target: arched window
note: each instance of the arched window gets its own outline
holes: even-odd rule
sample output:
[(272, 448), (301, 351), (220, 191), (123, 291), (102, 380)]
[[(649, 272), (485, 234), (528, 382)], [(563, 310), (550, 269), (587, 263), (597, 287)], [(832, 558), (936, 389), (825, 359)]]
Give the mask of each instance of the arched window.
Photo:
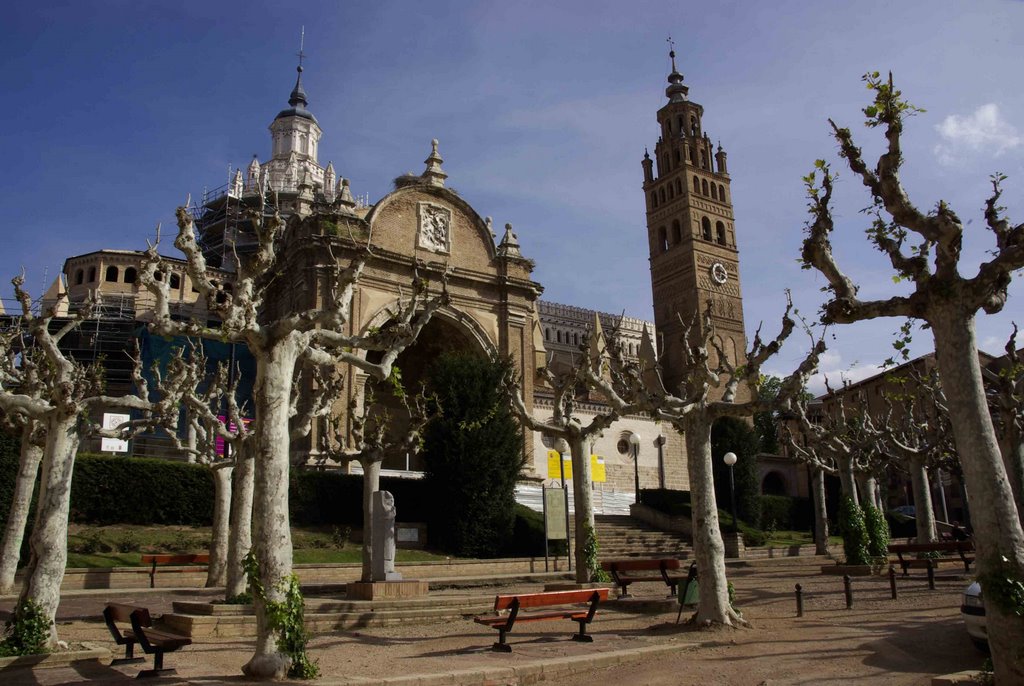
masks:
[(675, 181), (675, 186), (677, 195), (678, 194), (682, 194), (682, 186), (681, 181), (678, 177)]
[(691, 122), (691, 135), (695, 137), (697, 136), (699, 129), (697, 123), (696, 117), (691, 117), (690, 124)]
[(700, 154), (700, 159), (701, 161), (700, 165), (702, 169), (708, 169), (707, 162), (707, 156), (706, 151), (702, 150)]
[(171, 273), (169, 279), (169, 285), (171, 289), (179, 289), (181, 285), (181, 277), (176, 273)]
[(703, 180), (702, 183), (702, 192), (705, 196), (709, 195), (709, 189), (707, 180)]
[(679, 133), (683, 135), (684, 129), (684, 119), (681, 114), (677, 119), (677, 128)]
[(666, 200), (665, 190), (663, 186), (659, 191), (659, 201), (663, 204)]
[(670, 183), (669, 182), (668, 189), (668, 196), (669, 200), (673, 199), (674, 197), (674, 186)]
[(96, 277), (97, 275), (95, 267), (90, 267), (88, 273), (88, 282), (91, 283), (96, 282)]
[(726, 245), (726, 232), (724, 224), (720, 221), (716, 223), (716, 232), (717, 242), (722, 245)]
[(133, 267), (129, 267), (125, 269), (124, 278), (124, 283), (135, 283), (137, 279), (137, 270)]
[(717, 200), (718, 196), (716, 184), (712, 183), (710, 186), (711, 198)]
[(726, 202), (726, 195), (724, 185), (719, 184), (719, 197), (720, 201), (725, 202)]
[(681, 229), (679, 220), (674, 220), (672, 224), (672, 239), (673, 243), (677, 244), (681, 242)]
[(110, 282), (118, 282), (119, 271), (116, 266), (108, 266), (105, 273), (105, 281)]
[(700, 184), (699, 180), (697, 176), (693, 176), (693, 192), (699, 194), (700, 192)]
[(657, 208), (658, 206), (658, 202), (657, 193), (656, 191), (652, 191), (651, 196), (651, 200), (652, 208)]
[(659, 248), (660, 252), (664, 252), (668, 250), (669, 245), (667, 239), (666, 231), (665, 227), (660, 227), (658, 231), (658, 240)]
[(558, 343), (562, 343), (562, 335), (561, 331), (557, 331), (556, 333), (557, 341)]
[(706, 217), (703, 217), (701, 221), (702, 231), (703, 240), (712, 241), (712, 232), (710, 220)]
[(696, 154), (695, 150), (691, 149), (690, 152), (690, 161), (695, 167), (697, 163), (696, 158)]
[(545, 328), (545, 340), (547, 341), (551, 341), (550, 329)]
[(675, 151), (675, 159), (676, 163), (680, 163), (682, 162), (681, 151), (677, 148)]
[(162, 271), (159, 271), (159, 270), (154, 272), (154, 277), (155, 281), (159, 282), (163, 281), (164, 276)]
[(573, 336), (573, 344), (575, 345), (579, 345), (579, 338), (578, 333), (574, 333)]
[(84, 280), (84, 272), (82, 269), (78, 269), (75, 273), (75, 279), (74, 281), (75, 285), (81, 285)]

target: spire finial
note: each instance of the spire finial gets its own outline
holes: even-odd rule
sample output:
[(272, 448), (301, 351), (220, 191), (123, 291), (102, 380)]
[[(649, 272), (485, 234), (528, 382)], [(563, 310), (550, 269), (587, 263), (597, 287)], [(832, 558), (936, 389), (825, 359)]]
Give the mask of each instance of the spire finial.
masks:
[(289, 99), (288, 103), (294, 108), (299, 107), (305, 108), (308, 104), (307, 98), (301, 82), (301, 75), (303, 71), (302, 63), (305, 57), (304, 49), (304, 25), (300, 34), (300, 49), (298, 53), (297, 80)]
[(676, 54), (674, 48), (674, 42), (670, 35), (667, 39), (670, 47), (671, 71), (668, 77), (669, 86), (666, 90), (666, 95), (671, 103), (677, 103), (685, 101), (688, 91), (688, 87), (683, 84), (683, 76), (677, 69), (675, 60)]
[(670, 53), (669, 53), (671, 60), (672, 72), (676, 72), (677, 70), (675, 62), (675, 57), (676, 55), (674, 49), (674, 42), (670, 34), (667, 39), (667, 41), (670, 47)]
[(438, 148), (439, 143), (436, 138), (431, 140), (432, 150), (430, 156), (424, 161), (427, 166), (421, 177), (425, 179), (429, 185), (443, 187), (447, 175), (442, 168), (443, 158), (439, 155)]

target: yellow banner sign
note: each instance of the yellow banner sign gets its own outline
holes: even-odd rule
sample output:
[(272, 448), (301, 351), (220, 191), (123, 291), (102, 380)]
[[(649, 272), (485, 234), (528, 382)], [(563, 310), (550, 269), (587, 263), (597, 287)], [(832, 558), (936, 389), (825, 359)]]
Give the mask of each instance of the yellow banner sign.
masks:
[[(591, 481), (597, 483), (603, 483), (607, 481), (606, 472), (605, 459), (597, 455), (591, 455)], [(557, 451), (549, 450), (547, 456), (547, 478), (559, 480), (563, 477), (560, 469), (559, 460), (560, 455)], [(572, 479), (572, 465), (570, 455), (565, 455), (562, 461), (564, 465), (564, 477), (567, 481)]]

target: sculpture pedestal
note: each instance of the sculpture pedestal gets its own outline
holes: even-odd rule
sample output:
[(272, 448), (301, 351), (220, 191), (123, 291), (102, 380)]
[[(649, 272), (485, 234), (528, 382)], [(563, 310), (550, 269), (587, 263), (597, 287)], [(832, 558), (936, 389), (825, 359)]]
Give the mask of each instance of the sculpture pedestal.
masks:
[(429, 585), (427, 581), (409, 580), (395, 581), (351, 582), (346, 585), (346, 597), (351, 600), (365, 600), (411, 598), (426, 596), (429, 590)]

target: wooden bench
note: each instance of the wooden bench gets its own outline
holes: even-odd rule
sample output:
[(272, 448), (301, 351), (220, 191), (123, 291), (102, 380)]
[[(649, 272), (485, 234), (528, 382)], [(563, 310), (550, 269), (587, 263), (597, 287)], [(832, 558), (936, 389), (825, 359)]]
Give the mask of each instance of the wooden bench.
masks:
[[(669, 597), (674, 597), (676, 593), (676, 588), (679, 583), (686, 580), (686, 575), (679, 574), (680, 564), (679, 560), (670, 558), (658, 559), (650, 559), (629, 558), (616, 560), (608, 560), (601, 563), (602, 569), (611, 573), (614, 581), (620, 588), (619, 598), (628, 597), (628, 587), (631, 583), (646, 582), (664, 582), (670, 589)], [(631, 574), (631, 572), (655, 572), (661, 572), (657, 577), (652, 574)]]
[[(963, 564), (965, 573), (970, 573), (970, 564), (974, 562), (974, 556), (967, 553), (974, 553), (974, 545), (972, 541), (939, 541), (930, 543), (916, 543), (890, 544), (887, 551), (891, 554), (896, 554), (904, 576), (907, 576), (911, 567), (922, 567), (926, 568), (930, 565), (934, 566), (941, 562), (959, 562)], [(940, 552), (947, 555), (937, 558), (933, 557), (917, 558), (908, 556)], [(951, 554), (956, 552), (957, 556)]]
[[(186, 565), (209, 564), (209, 554), (145, 554), (140, 557), (143, 564), (151, 564), (150, 574), (150, 588), (155, 588), (155, 577), (158, 565)], [(173, 572), (182, 573), (193, 570), (185, 569), (180, 569), (176, 570), (165, 570), (165, 574)]]
[[(163, 656), (165, 652), (172, 652), (192, 643), (190, 638), (154, 628), (152, 618), (147, 608), (115, 603), (111, 603), (104, 608), (103, 615), (108, 628), (118, 645), (125, 645), (126, 652), (125, 657), (113, 660), (111, 664), (116, 665), (144, 662), (144, 658), (134, 656), (134, 645), (139, 644), (146, 654), (154, 654), (154, 669), (144, 670), (138, 674), (138, 678), (144, 678), (176, 674), (176, 670), (163, 668)], [(122, 630), (118, 623), (126, 622), (131, 626), (131, 630)]]
[(107, 605), (102, 612), (106, 625), (117, 645), (125, 645), (125, 656), (121, 658), (115, 658), (110, 665), (132, 664), (144, 662), (146, 658), (134, 655), (134, 648), (138, 640), (131, 629), (122, 629), (118, 623), (130, 626), (130, 614), (138, 608), (129, 605), (113, 603)]
[[(594, 638), (586, 633), (586, 626), (594, 619), (599, 601), (608, 599), (608, 588), (559, 591), (496, 596), (494, 607), (496, 616), (477, 616), (475, 622), (499, 630), (499, 639), (492, 649), (499, 652), (511, 652), (511, 647), (506, 641), (506, 637), (517, 623), (559, 619), (568, 619), (578, 623), (579, 631), (571, 637), (575, 641), (592, 642)], [(547, 610), (525, 611), (533, 608), (556, 608)], [(583, 604), (589, 604), (589, 607), (581, 608)], [(507, 614), (497, 614), (507, 610)]]

